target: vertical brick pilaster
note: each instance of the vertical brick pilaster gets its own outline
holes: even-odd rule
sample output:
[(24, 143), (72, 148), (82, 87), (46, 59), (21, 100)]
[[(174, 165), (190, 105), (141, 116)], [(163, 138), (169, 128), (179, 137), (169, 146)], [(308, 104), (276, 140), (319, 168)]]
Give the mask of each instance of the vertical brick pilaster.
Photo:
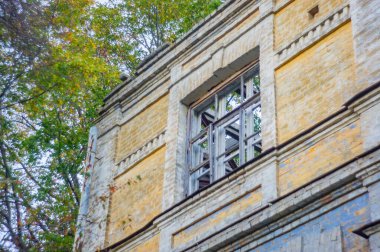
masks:
[(120, 117), (120, 109), (115, 109), (110, 115), (103, 119), (102, 124), (97, 125), (98, 133), (97, 146), (94, 158), (94, 163), (91, 175), (91, 182), (89, 186), (87, 215), (85, 217), (83, 231), (83, 242), (82, 251), (95, 251), (103, 248), (107, 246), (106, 241), (107, 218), (110, 199), (110, 194), (109, 187), (113, 180), (113, 170), (114, 168), (117, 144), (117, 140), (120, 127), (118, 126), (109, 129), (101, 126), (114, 125), (118, 125)]
[(364, 180), (364, 184), (368, 187), (369, 195), (370, 212), (371, 216), (371, 221), (379, 221), (380, 219), (380, 167), (375, 168), (377, 172)]
[(350, 5), (354, 44), (355, 59), (357, 65), (356, 72), (358, 85), (364, 87), (380, 81), (380, 28), (380, 1), (376, 0), (350, 0)]
[(379, 145), (380, 143), (380, 104), (377, 104), (365, 111), (360, 115), (361, 133), (363, 140), (363, 147), (365, 151), (369, 150)]
[(378, 232), (374, 234), (369, 238), (370, 246), (370, 251), (372, 252), (376, 252), (380, 251), (380, 232)]
[(269, 14), (260, 24), (260, 76), (262, 89), (261, 93), (262, 113), (263, 148), (265, 150), (277, 145), (276, 116), (275, 91), (274, 62), (274, 15), (270, 13), (274, 7), (272, 6), (274, 5), (272, 0), (261, 1), (260, 10), (261, 15)]
[(89, 206), (91, 182), (91, 173), (93, 172), (95, 161), (97, 143), (98, 133), (97, 127), (95, 125), (90, 129), (88, 142), (87, 153), (85, 163), (85, 175), (83, 189), (82, 191), (80, 205), (78, 214), (77, 227), (75, 237), (75, 241), (74, 250), (80, 250), (83, 239), (86, 223), (86, 218), (88, 214), (89, 210)]
[(358, 175), (363, 179), (363, 185), (368, 188), (369, 199), (370, 221), (367, 225), (369, 225), (369, 229), (368, 227), (363, 230), (364, 232), (369, 238), (370, 251), (375, 252), (379, 251), (380, 247), (380, 223), (379, 225), (380, 217), (380, 166), (375, 164), (375, 165), (367, 169)]
[(166, 154), (164, 175), (163, 188), (163, 198), (162, 205), (164, 210), (168, 208), (180, 200), (184, 198), (186, 191), (186, 180), (187, 176), (186, 163), (186, 139), (187, 107), (181, 103), (180, 89), (180, 85), (175, 85), (170, 90), (169, 96), (168, 117), (166, 139), (166, 147), (167, 145)]
[(107, 217), (108, 213), (110, 193), (109, 188), (110, 184), (113, 182), (112, 169), (114, 165), (114, 156), (116, 145), (116, 141), (119, 129), (120, 128), (115, 128), (98, 140), (99, 146), (96, 157), (97, 160), (94, 167), (94, 171), (92, 175), (90, 199), (89, 206), (89, 210), (87, 218), (89, 223), (86, 228), (85, 232), (87, 244), (85, 251), (94, 251), (105, 246), (106, 238)]

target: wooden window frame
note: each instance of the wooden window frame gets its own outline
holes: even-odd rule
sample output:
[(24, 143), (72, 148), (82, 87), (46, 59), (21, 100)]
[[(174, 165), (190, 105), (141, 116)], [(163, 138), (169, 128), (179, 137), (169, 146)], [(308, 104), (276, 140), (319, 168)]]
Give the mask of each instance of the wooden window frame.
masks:
[[(261, 151), (261, 114), (259, 62), (255, 61), (236, 73), (225, 81), (212, 89), (203, 97), (194, 103), (190, 105), (188, 116), (187, 151), (187, 164), (189, 175), (189, 193), (195, 192), (203, 187), (208, 185), (257, 156)], [(235, 90), (240, 90), (240, 102), (231, 107), (231, 110), (227, 111), (227, 106), (232, 99)], [(255, 129), (254, 123), (251, 119), (259, 120), (259, 130)], [(202, 120), (210, 123), (204, 128), (202, 128)], [(228, 139), (227, 135), (234, 135), (239, 139)], [(254, 79), (256, 76), (259, 78), (257, 87)], [(229, 140), (232, 145), (227, 147), (226, 141)], [(204, 147), (204, 141), (207, 141), (207, 151)], [(203, 143), (203, 147), (198, 146), (198, 142)], [(231, 95), (230, 100), (227, 102), (228, 95)], [(235, 129), (237, 135), (232, 134)], [(238, 166), (236, 163), (238, 159)]]

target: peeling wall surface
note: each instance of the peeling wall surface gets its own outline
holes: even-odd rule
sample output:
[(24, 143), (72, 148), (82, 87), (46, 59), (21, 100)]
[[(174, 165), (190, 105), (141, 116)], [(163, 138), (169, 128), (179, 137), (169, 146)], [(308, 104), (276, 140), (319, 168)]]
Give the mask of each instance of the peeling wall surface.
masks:
[[(86, 165), (88, 173), (82, 195), (74, 251), (226, 251), (335, 252), (380, 251), (380, 0), (229, 0), (173, 44), (163, 46), (139, 66), (137, 77), (125, 81), (109, 94), (94, 126), (91, 130)], [(260, 86), (262, 152), (251, 160), (241, 163), (236, 169), (200, 190), (189, 189), (189, 135), (191, 108), (236, 78), (253, 64), (259, 65)]]

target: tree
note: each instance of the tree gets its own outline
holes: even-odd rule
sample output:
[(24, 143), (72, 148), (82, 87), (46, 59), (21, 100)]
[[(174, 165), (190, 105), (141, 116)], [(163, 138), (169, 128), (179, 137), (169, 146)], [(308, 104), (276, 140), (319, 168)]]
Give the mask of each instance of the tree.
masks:
[(156, 49), (164, 42), (173, 42), (180, 35), (186, 32), (202, 18), (206, 16), (221, 4), (221, 0), (211, 0), (207, 1), (201, 0), (184, 0), (180, 1), (170, 0), (165, 1), (157, 0), (126, 0), (118, 5), (123, 15), (122, 24), (126, 29), (127, 36), (144, 51), (151, 54)]
[(217, 0), (185, 0), (179, 1), (169, 0), (153, 1), (143, 0), (111, 2), (101, 4), (88, 0), (5, 0), (0, 3), (0, 174), (0, 250), (39, 251), (71, 251), (75, 230), (75, 224), (80, 198), (80, 190), (83, 179), (82, 171), (85, 154), (88, 131), (105, 95), (118, 83), (118, 76), (120, 71), (126, 72), (133, 76), (136, 66), (147, 54), (151, 53), (164, 42), (172, 42), (200, 19), (217, 7), (221, 2)]

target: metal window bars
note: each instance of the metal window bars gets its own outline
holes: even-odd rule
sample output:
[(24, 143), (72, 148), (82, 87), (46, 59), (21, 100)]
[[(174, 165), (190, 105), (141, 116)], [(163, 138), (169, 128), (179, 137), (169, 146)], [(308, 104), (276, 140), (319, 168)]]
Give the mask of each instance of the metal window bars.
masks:
[(190, 117), (190, 124), (188, 155), (188, 163), (190, 178), (189, 189), (190, 193), (194, 192), (210, 184), (214, 181), (233, 171), (246, 162), (254, 158), (260, 154), (262, 150), (261, 129), (261, 114), (260, 91), (259, 64), (256, 65), (237, 78), (218, 92), (214, 93), (211, 97), (191, 110)]

